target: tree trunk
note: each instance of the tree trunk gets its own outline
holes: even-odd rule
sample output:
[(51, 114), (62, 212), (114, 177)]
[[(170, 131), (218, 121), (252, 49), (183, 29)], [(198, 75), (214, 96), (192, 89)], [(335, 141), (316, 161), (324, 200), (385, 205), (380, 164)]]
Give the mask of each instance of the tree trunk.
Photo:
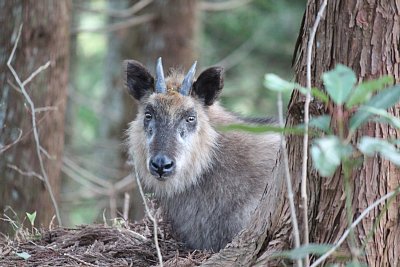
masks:
[[(41, 173), (32, 130), (31, 112), (22, 94), (13, 88), (11, 84), (17, 84), (6, 64), (12, 50), (20, 24), (23, 23), (22, 33), (12, 64), (22, 81), (40, 66), (50, 61), (50, 67), (42, 72), (27, 85), (26, 89), (36, 108), (53, 106), (58, 109), (36, 113), (40, 144), (52, 158), (48, 159), (43, 152), (44, 165), (53, 191), (58, 201), (60, 186), (60, 170), (64, 139), (64, 115), (65, 111), (69, 56), (68, 50), (69, 38), (69, 25), (70, 5), (69, 1), (54, 1), (16, 0), (12, 1), (0, 0), (0, 23), (2, 27), (2, 33), (0, 37), (0, 131), (0, 142), (3, 148), (17, 138), (21, 129), (22, 136), (19, 142), (4, 151), (0, 152), (0, 210), (1, 214), (9, 206), (16, 211), (21, 221), (25, 216), (25, 212), (37, 211), (36, 225), (47, 226), (55, 213), (47, 190), (44, 183), (35, 177), (29, 177), (21, 174), (10, 167), (11, 164), (23, 171)], [(8, 223), (0, 220), (0, 233), (11, 229)]]
[[(333, 68), (336, 64), (341, 63), (353, 69), (361, 81), (378, 77), (385, 74), (394, 75), (396, 83), (400, 83), (400, 7), (397, 1), (363, 1), (351, 0), (347, 1), (331, 0), (328, 4), (317, 31), (312, 57), (312, 84), (322, 89), (321, 74)], [(287, 196), (286, 189), (282, 186), (283, 176), (280, 164), (277, 168), (272, 185), (279, 194), (264, 196), (253, 218), (251, 225), (246, 229), (225, 249), (208, 260), (204, 266), (233, 266), (264, 265), (273, 266), (282, 264), (269, 258), (273, 251), (291, 248), (292, 233), (287, 200), (281, 196)], [(344, 182), (340, 169), (331, 179), (321, 178), (313, 169), (309, 157), (308, 180), (310, 243), (336, 243), (347, 227), (344, 192)], [(367, 207), (400, 184), (400, 171), (393, 164), (378, 156), (364, 159), (362, 166), (352, 173), (351, 186), (351, 201), (354, 219)], [(400, 229), (398, 208), (400, 199), (398, 195), (378, 224), (374, 236), (366, 244), (365, 252), (358, 259), (369, 266), (400, 266)], [(300, 39), (295, 67), (296, 79), (300, 84), (305, 85), (306, 75), (306, 51), (309, 34), (322, 1), (309, 0), (299, 38)], [(289, 136), (287, 145), (297, 209), (298, 220), (301, 225), (300, 192), (300, 184), (302, 157), (302, 136)], [(354, 145), (362, 135), (366, 135), (384, 138), (399, 138), (399, 131), (387, 125), (371, 122), (362, 127), (352, 139)], [(289, 104), (287, 123), (288, 127), (301, 123), (303, 116), (304, 97), (295, 91)], [(383, 204), (373, 210), (357, 227), (355, 231), (356, 244), (360, 247), (371, 229), (375, 220), (383, 209)], [(312, 115), (327, 113), (335, 120), (335, 107), (331, 106), (325, 108), (319, 103), (312, 101), (310, 108)], [(339, 250), (348, 260), (351, 255), (347, 242)], [(400, 104), (388, 111), (395, 116), (399, 116)], [(266, 195), (276, 191), (267, 186)]]
[[(385, 1), (381, 0), (373, 1), (337, 1), (329, 1), (325, 13), (325, 19), (321, 21), (316, 37), (314, 49), (312, 53), (313, 62), (312, 69), (313, 85), (322, 88), (321, 79), (322, 73), (331, 69), (339, 63), (349, 66), (355, 71), (359, 81), (369, 80), (387, 74), (394, 75), (396, 83), (400, 83), (400, 56), (399, 52), (400, 36), (400, 6), (398, 1)], [(310, 163), (308, 177), (308, 193), (310, 197), (309, 208), (310, 241), (316, 243), (334, 243), (339, 239), (347, 227), (346, 216), (342, 171), (338, 171), (331, 179), (325, 179), (317, 175)], [(376, 200), (397, 187), (400, 183), (400, 171), (395, 165), (380, 157), (376, 156), (364, 160), (363, 164), (352, 174), (351, 183), (351, 202), (353, 214), (353, 220), (364, 210)], [(368, 241), (364, 255), (359, 258), (361, 262), (365, 262), (369, 266), (398, 266), (400, 262), (400, 231), (398, 207), (400, 198), (396, 197), (386, 214), (380, 221), (372, 239)], [(302, 42), (298, 53), (299, 57), (295, 68), (297, 81), (305, 86), (306, 76), (306, 58), (305, 54), (309, 32), (322, 1), (310, 1), (307, 8), (305, 22), (302, 32)], [(362, 136), (366, 135), (385, 139), (392, 138), (396, 139), (400, 137), (400, 132), (388, 125), (371, 122), (362, 127), (352, 139), (352, 143), (356, 144)], [(374, 222), (378, 215), (383, 209), (383, 204), (372, 211), (355, 229), (356, 244), (362, 244), (371, 230)], [(300, 153), (289, 153), (293, 173), (300, 178), (301, 161), (297, 160), (302, 157)], [(295, 106), (302, 105), (303, 100), (299, 94), (294, 94), (289, 105), (289, 111), (296, 110)], [(292, 149), (296, 151), (302, 151), (301, 141), (294, 137), (289, 143)], [(327, 107), (326, 112), (332, 116), (332, 120), (336, 120), (335, 107)], [(393, 115), (399, 116), (399, 104), (388, 111)], [(341, 248), (345, 254), (349, 254), (348, 243)], [(296, 124), (294, 116), (290, 116), (288, 124), (292, 125)], [(318, 103), (313, 103), (313, 110), (318, 111)]]

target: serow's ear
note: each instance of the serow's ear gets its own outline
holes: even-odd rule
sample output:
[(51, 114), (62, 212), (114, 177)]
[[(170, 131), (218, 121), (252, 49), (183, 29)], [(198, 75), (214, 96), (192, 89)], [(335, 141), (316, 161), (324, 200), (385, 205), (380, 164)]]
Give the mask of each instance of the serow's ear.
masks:
[(223, 67), (211, 67), (202, 72), (198, 78), (193, 85), (191, 94), (203, 100), (205, 105), (209, 106), (213, 104), (218, 97), (224, 85), (223, 74)]
[(140, 62), (133, 60), (125, 60), (124, 63), (125, 77), (125, 81), (129, 94), (133, 96), (136, 99), (140, 101), (144, 96), (149, 95), (154, 91), (154, 78), (149, 72)]

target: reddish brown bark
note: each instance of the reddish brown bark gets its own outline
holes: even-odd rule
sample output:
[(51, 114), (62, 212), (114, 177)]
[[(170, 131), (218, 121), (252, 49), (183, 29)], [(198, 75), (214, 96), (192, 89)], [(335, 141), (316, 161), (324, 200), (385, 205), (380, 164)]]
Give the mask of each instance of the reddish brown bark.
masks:
[[(50, 61), (51, 65), (26, 86), (27, 91), (37, 108), (48, 106), (56, 106), (58, 110), (36, 113), (41, 145), (54, 159), (49, 159), (43, 154), (44, 164), (53, 190), (58, 199), (60, 184), (60, 170), (64, 139), (64, 119), (68, 73), (69, 16), (70, 12), (70, 1), (19, 1), (1, 1), (0, 16), (0, 22), (2, 26), (2, 33), (0, 39), (0, 86), (1, 90), (0, 99), (2, 106), (0, 110), (0, 141), (2, 145), (6, 144), (14, 140), (19, 129), (23, 131), (21, 141), (1, 154), (0, 167), (0, 213), (8, 206), (12, 207), (22, 219), (26, 212), (38, 211), (37, 220), (38, 224), (48, 225), (54, 214), (54, 210), (47, 190), (43, 182), (36, 178), (24, 176), (9, 168), (7, 164), (12, 164), (25, 171), (32, 171), (41, 174), (32, 131), (31, 114), (22, 94), (13, 89), (8, 80), (17, 85), (6, 64), (16, 37), (20, 24), (23, 23), (22, 34), (12, 64), (22, 81), (40, 66)], [(0, 220), (0, 232), (11, 229), (8, 224)]]
[[(322, 89), (321, 74), (339, 63), (349, 66), (355, 71), (360, 81), (367, 80), (389, 73), (395, 77), (396, 83), (400, 83), (400, 5), (398, 1), (363, 1), (353, 0), (345, 1), (335, 0), (329, 1), (324, 15), (317, 31), (312, 57), (312, 84)], [(243, 266), (255, 264), (273, 266), (282, 264), (268, 258), (274, 251), (289, 248), (292, 233), (289, 217), (288, 204), (285, 197), (287, 191), (281, 186), (283, 175), (278, 166), (273, 186), (280, 193), (263, 199), (254, 217), (253, 223), (232, 242), (233, 247), (225, 249), (206, 262), (207, 266), (229, 266), (233, 264)], [(313, 169), (309, 158), (308, 182), (310, 243), (334, 243), (339, 239), (348, 226), (346, 218), (343, 177), (340, 170), (330, 179), (320, 177)], [(400, 171), (391, 163), (380, 157), (376, 156), (371, 158), (366, 158), (360, 167), (353, 171), (351, 183), (353, 218), (357, 217), (365, 208), (400, 184)], [(398, 209), (400, 198), (398, 195), (380, 222), (372, 239), (367, 242), (365, 254), (360, 255), (358, 259), (369, 266), (398, 266), (400, 257), (400, 230)], [(300, 34), (295, 68), (297, 81), (305, 86), (306, 74), (306, 49), (309, 36), (309, 30), (313, 26), (317, 12), (322, 2), (310, 0), (307, 5), (304, 21)], [(296, 199), (298, 219), (301, 223), (299, 204), (300, 196), (300, 182), (302, 158), (302, 137), (291, 136), (288, 140), (288, 151)], [(398, 138), (400, 133), (389, 126), (376, 123), (368, 123), (358, 131), (351, 143), (356, 144), (360, 137), (366, 135), (384, 138)], [(364, 241), (378, 215), (384, 209), (382, 204), (370, 213), (356, 228), (355, 237), (358, 246)], [(301, 122), (304, 99), (298, 92), (294, 92), (290, 101), (287, 125), (292, 126)], [(325, 108), (320, 103), (312, 102), (310, 107), (312, 115), (327, 113), (335, 120), (335, 107)], [(338, 250), (349, 260), (350, 254), (348, 242)], [(399, 104), (388, 111), (399, 117)], [(269, 187), (265, 193), (272, 192)]]

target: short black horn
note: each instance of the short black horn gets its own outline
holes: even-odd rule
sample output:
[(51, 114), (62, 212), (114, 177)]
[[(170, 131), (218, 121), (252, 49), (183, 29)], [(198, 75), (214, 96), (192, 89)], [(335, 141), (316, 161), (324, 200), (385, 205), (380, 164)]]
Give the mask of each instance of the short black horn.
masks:
[(165, 93), (167, 92), (166, 85), (165, 81), (164, 74), (161, 57), (159, 57), (157, 61), (156, 72), (156, 77), (155, 92), (158, 93)]
[(191, 89), (195, 74), (196, 70), (197, 61), (196, 60), (189, 70), (184, 79), (182, 83), (181, 87), (179, 91), (181, 94), (186, 96), (189, 95)]

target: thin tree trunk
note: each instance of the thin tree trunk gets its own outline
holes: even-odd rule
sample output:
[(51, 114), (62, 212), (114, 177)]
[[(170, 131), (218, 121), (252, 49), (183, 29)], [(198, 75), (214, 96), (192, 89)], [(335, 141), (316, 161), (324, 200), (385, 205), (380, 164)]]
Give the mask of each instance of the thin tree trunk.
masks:
[[(33, 171), (37, 173), (41, 173), (32, 132), (31, 112), (22, 94), (13, 88), (9, 82), (17, 84), (6, 65), (16, 38), (20, 24), (23, 23), (22, 33), (12, 64), (23, 81), (40, 66), (50, 60), (51, 66), (41, 73), (25, 87), (36, 107), (54, 106), (58, 109), (37, 113), (37, 123), (41, 145), (53, 159), (49, 159), (42, 153), (44, 164), (54, 193), (58, 201), (60, 186), (60, 176), (61, 158), (64, 141), (64, 117), (68, 77), (69, 49), (69, 25), (70, 5), (69, 1), (53, 1), (17, 0), (11, 1), (1, 0), (0, 5), (0, 22), (2, 29), (2, 33), (0, 37), (0, 140), (2, 147), (16, 139), (21, 129), (22, 137), (19, 142), (0, 154), (0, 210), (1, 214), (9, 206), (16, 211), (21, 219), (25, 216), (25, 212), (37, 211), (37, 224), (47, 226), (55, 213), (48, 193), (43, 182), (36, 178), (22, 175), (8, 166), (11, 164), (24, 171)], [(5, 232), (11, 228), (6, 222), (0, 220), (0, 232)]]

